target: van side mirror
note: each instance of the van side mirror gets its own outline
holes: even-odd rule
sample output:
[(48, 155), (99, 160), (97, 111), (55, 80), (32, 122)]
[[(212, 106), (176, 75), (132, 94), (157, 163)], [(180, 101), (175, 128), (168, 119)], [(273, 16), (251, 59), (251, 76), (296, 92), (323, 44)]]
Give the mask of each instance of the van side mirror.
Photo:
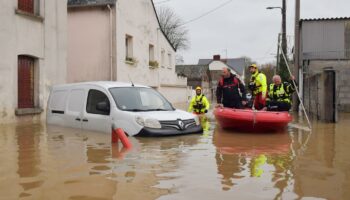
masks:
[(98, 103), (97, 102), (96, 109), (96, 110), (104, 112), (109, 113), (110, 109), (109, 103), (105, 101), (103, 101)]

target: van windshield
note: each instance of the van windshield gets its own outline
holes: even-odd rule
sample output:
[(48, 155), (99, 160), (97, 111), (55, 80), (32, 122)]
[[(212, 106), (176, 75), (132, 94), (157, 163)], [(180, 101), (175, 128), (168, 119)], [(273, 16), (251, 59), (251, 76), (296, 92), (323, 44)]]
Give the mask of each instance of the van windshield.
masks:
[(147, 111), (169, 111), (174, 109), (170, 103), (159, 93), (152, 88), (132, 87), (122, 88), (121, 86), (116, 88), (110, 88), (109, 90), (113, 97), (116, 104), (119, 109), (126, 111), (132, 111), (136, 112)]

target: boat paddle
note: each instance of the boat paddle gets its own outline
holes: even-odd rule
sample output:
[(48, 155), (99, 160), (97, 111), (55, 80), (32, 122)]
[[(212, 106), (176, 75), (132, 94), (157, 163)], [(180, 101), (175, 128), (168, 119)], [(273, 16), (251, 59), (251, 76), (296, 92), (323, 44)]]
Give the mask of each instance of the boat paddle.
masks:
[[(309, 131), (313, 130), (312, 129), (312, 127), (309, 119), (307, 114), (302, 100), (301, 99), (300, 94), (299, 96), (299, 91), (296, 85), (295, 81), (292, 81), (294, 87), (296, 91), (297, 95), (298, 98), (304, 114), (307, 120), (308, 124)], [(292, 76), (293, 76), (291, 72), (290, 68), (285, 55), (283, 51), (282, 50), (282, 54), (287, 67), (288, 71), (291, 77)], [(282, 49), (281, 45), (280, 43), (280, 48)], [(296, 126), (294, 127), (298, 127), (300, 126)], [(301, 129), (301, 126), (300, 127)]]

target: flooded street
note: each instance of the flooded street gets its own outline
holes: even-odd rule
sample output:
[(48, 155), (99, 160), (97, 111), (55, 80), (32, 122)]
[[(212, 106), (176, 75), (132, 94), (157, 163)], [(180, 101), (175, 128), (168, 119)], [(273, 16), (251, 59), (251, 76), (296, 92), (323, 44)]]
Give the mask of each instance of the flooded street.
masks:
[(120, 145), (112, 144), (110, 135), (41, 124), (17, 125), (0, 125), (0, 199), (69, 199), (74, 200), (83, 199), (96, 200), (119, 199), (163, 199), (201, 199), (205, 200), (220, 199), (326, 199), (343, 200), (350, 199), (350, 135), (348, 131), (350, 126), (350, 115), (343, 113), (338, 124), (327, 124), (320, 122), (313, 122), (313, 131), (309, 132), (292, 126), (283, 132), (271, 134), (252, 134), (223, 130), (216, 126), (213, 118), (207, 121), (203, 120), (206, 131), (202, 134), (159, 138), (149, 138), (129, 137), (133, 147), (130, 151)]

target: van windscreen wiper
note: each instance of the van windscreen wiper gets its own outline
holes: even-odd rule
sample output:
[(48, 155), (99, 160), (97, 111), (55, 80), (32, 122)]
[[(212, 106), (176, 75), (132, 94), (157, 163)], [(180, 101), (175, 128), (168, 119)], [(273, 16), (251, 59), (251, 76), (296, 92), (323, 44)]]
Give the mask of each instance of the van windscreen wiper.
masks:
[(138, 112), (144, 112), (149, 110), (141, 109), (126, 109), (123, 111), (127, 111)]
[(147, 109), (147, 111), (169, 111), (172, 109), (167, 109), (158, 108), (154, 109)]

